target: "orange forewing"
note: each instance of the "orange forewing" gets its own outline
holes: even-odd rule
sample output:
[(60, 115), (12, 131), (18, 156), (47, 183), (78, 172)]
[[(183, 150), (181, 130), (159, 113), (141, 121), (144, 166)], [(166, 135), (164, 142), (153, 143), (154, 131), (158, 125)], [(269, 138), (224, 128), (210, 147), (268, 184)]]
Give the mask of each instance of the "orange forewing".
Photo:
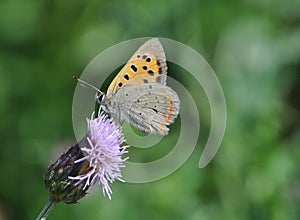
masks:
[(158, 82), (159, 78), (160, 80), (159, 75), (163, 74), (162, 73), (162, 70), (160, 66), (161, 64), (159, 60), (154, 56), (152, 54), (146, 53), (143, 55), (137, 55), (136, 59), (132, 60), (129, 61), (121, 70), (114, 79), (110, 85), (107, 91), (107, 96), (111, 93), (115, 93), (117, 90), (126, 85), (136, 85), (144, 83), (149, 83)]

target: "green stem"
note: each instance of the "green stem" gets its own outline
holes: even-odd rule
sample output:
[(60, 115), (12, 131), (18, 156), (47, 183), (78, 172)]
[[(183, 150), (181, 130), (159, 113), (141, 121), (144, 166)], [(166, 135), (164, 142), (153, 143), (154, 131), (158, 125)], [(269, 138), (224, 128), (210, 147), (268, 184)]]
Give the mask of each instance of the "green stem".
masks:
[(48, 216), (49, 214), (56, 205), (59, 202), (55, 201), (54, 201), (50, 199), (49, 198), (43, 209), (39, 215), (36, 219), (37, 220), (45, 220)]

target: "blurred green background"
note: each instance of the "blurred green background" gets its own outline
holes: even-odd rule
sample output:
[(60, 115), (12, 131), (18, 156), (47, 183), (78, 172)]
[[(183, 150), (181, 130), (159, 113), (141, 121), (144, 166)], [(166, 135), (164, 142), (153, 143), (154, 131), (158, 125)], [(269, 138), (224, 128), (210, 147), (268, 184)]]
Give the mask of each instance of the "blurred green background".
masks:
[[(187, 162), (173, 174), (161, 180), (146, 184), (124, 184), (118, 182), (112, 185), (113, 197), (111, 202), (96, 188), (76, 205), (59, 204), (51, 214), (48, 219), (218, 219), (300, 219), (300, 145), (300, 0), (252, 1), (248, 0), (212, 1), (178, 1), (100, 1), (95, 0), (79, 1), (1, 0), (0, 5), (0, 78), (1, 149), (0, 160), (0, 219), (35, 219), (46, 201), (48, 194), (43, 185), (43, 176), (51, 160), (55, 159), (75, 141), (73, 132), (71, 111), (73, 94), (76, 84), (72, 79), (73, 74), (79, 75), (93, 58), (106, 48), (125, 40), (138, 37), (156, 36), (173, 39), (188, 45), (203, 55), (216, 72), (224, 90), (228, 113), (226, 133), (221, 147), (213, 161), (203, 169), (198, 168), (199, 159), (209, 131), (210, 123), (208, 103), (204, 96), (197, 96), (193, 83), (173, 72), (177, 79), (184, 81), (193, 94), (199, 108), (201, 123), (201, 132), (198, 146)], [(158, 148), (156, 153), (163, 155), (167, 152)], [(143, 151), (138, 154), (143, 159)]]

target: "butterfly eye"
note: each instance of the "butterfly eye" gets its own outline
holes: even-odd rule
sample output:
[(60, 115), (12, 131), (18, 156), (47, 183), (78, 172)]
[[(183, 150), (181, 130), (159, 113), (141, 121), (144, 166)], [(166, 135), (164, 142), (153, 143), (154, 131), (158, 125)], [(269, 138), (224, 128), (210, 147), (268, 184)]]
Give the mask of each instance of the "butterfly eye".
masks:
[(101, 105), (104, 98), (104, 94), (102, 92), (101, 94), (97, 93), (96, 96), (96, 102)]

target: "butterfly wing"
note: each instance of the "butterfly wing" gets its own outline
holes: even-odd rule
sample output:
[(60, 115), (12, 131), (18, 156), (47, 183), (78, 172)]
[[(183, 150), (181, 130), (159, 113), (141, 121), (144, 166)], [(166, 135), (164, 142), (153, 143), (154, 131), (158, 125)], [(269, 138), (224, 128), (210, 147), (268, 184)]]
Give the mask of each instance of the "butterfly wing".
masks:
[(162, 85), (166, 85), (167, 69), (165, 53), (163, 48), (160, 42), (157, 38), (153, 38), (143, 44), (133, 55), (113, 80), (109, 87), (107, 91), (107, 95), (115, 93), (120, 89), (126, 85), (138, 85), (146, 83), (158, 83)]
[(146, 133), (158, 133), (164, 135), (168, 134), (168, 129), (167, 125), (173, 123), (179, 112), (179, 106), (180, 102), (176, 92), (169, 87), (156, 83), (140, 84), (133, 87), (125, 86), (111, 96), (107, 96), (104, 109), (110, 113), (112, 117), (117, 118), (121, 121), (126, 121)]

